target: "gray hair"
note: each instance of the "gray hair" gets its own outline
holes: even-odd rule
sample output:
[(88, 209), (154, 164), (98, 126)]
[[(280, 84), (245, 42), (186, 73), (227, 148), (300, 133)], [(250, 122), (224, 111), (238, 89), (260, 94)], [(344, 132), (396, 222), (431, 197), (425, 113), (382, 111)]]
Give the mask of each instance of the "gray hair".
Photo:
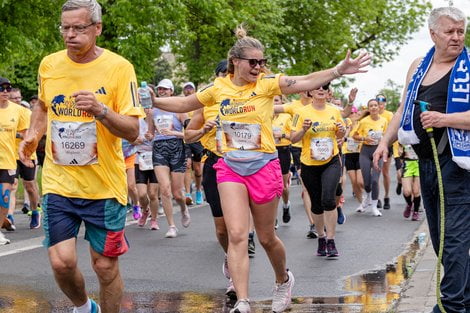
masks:
[(244, 49), (255, 49), (264, 52), (264, 47), (258, 39), (251, 37), (247, 36), (247, 33), (242, 24), (235, 29), (235, 34), (238, 39), (229, 51), (228, 54), (228, 73), (234, 74), (233, 58), (237, 58), (244, 57)]
[(84, 8), (88, 10), (90, 14), (90, 18), (92, 23), (101, 23), (102, 19), (102, 12), (100, 4), (95, 0), (68, 0), (63, 4), (62, 8), (62, 12), (80, 9)]
[(449, 18), (457, 22), (464, 22), (464, 28), (466, 31), (467, 21), (466, 14), (459, 9), (455, 7), (441, 7), (439, 8), (433, 9), (429, 17), (428, 22), (429, 29), (433, 30), (437, 30), (438, 26), (438, 21), (440, 17), (444, 16)]

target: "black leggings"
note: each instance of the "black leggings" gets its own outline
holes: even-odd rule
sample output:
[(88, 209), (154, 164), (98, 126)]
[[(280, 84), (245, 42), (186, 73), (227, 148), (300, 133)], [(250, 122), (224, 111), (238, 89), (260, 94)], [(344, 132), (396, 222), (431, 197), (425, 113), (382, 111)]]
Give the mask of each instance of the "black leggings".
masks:
[[(360, 166), (364, 184), (364, 188), (367, 193), (372, 192), (372, 200), (377, 200), (379, 195), (379, 179), (381, 171), (375, 170), (373, 166), (373, 154), (378, 146), (375, 145), (362, 145), (359, 158)], [(381, 168), (383, 163), (381, 159), (379, 162), (379, 167)]]
[(307, 190), (311, 200), (311, 211), (315, 214), (319, 215), (324, 213), (324, 211), (331, 211), (337, 208), (335, 199), (337, 187), (341, 174), (341, 163), (338, 156), (334, 156), (327, 164), (322, 165), (312, 166), (301, 164), (301, 177), (304, 185)]

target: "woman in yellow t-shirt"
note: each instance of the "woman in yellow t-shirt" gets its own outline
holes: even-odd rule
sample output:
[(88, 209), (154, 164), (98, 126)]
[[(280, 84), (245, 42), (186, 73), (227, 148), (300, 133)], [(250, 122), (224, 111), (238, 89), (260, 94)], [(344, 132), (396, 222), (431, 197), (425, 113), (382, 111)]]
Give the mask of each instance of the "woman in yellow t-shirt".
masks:
[[(328, 94), (329, 84), (313, 90), (313, 103), (298, 110), (293, 119), (291, 137), (293, 143), (302, 141), (301, 168), (301, 178), (311, 200), (311, 210), (314, 215), (318, 236), (318, 244), (317, 255), (335, 258), (339, 255), (335, 242), (337, 215), (335, 195), (341, 174), (341, 162), (336, 138), (342, 138), (345, 134), (345, 126), (339, 109), (326, 103), (326, 98)], [(324, 229), (326, 225), (326, 236)]]
[(356, 59), (351, 59), (349, 51), (344, 60), (336, 67), (302, 76), (266, 75), (265, 68), (267, 61), (264, 57), (264, 47), (257, 39), (247, 36), (244, 28), (240, 27), (235, 31), (238, 39), (228, 53), (228, 75), (223, 78), (216, 78), (213, 83), (196, 94), (186, 97), (160, 98), (152, 97), (153, 104), (161, 109), (182, 112), (192, 111), (207, 106), (219, 105), (219, 125), (224, 145), (223, 156), (214, 166), (217, 172), (217, 180), (223, 212), (229, 235), (228, 258), (229, 269), (237, 292), (238, 301), (231, 312), (249, 312), (248, 287), (249, 267), (247, 245), (250, 211), (251, 211), (259, 240), (270, 260), (276, 277), (276, 287), (273, 294), (272, 311), (281, 312), (290, 306), (294, 276), (287, 270), (285, 247), (274, 231), (278, 202), (282, 192), (282, 176), (272, 130), (273, 99), (276, 95), (297, 93), (317, 88), (344, 74), (363, 72), (363, 67), (371, 62), (368, 53), (361, 53)]
[(364, 212), (370, 208), (371, 211), (374, 216), (381, 216), (382, 214), (377, 207), (379, 192), (379, 183), (380, 171), (374, 169), (372, 161), (374, 152), (388, 125), (387, 120), (379, 115), (379, 106), (376, 99), (372, 99), (368, 101), (368, 110), (367, 115), (360, 120), (357, 128), (353, 135), (354, 139), (362, 142), (359, 160), (364, 184), (364, 188), (366, 192), (366, 196), (363, 200), (361, 205), (355, 210), (360, 213)]

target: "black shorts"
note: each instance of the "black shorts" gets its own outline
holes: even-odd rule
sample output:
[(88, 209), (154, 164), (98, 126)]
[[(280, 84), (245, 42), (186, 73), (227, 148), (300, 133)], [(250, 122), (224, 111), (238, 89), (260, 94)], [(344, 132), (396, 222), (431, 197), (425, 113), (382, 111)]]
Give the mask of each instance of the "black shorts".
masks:
[(288, 146), (280, 146), (276, 147), (278, 152), (278, 156), (280, 163), (282, 175), (285, 175), (289, 173), (289, 172), (291, 161), (290, 147)]
[(42, 167), (43, 167), (44, 162), (45, 158), (45, 153), (44, 151), (40, 152), (37, 151), (36, 153), (37, 155), (38, 165)]
[(187, 159), (191, 158), (193, 162), (201, 162), (201, 161), (203, 154), (204, 148), (200, 142), (199, 141), (193, 143), (185, 144), (185, 149), (186, 157)]
[(209, 204), (212, 212), (213, 217), (222, 217), (223, 215), (222, 209), (221, 207), (220, 198), (217, 186), (216, 171), (212, 166), (221, 158), (216, 155), (210, 152), (207, 153), (208, 157), (204, 163), (203, 172), (202, 185), (204, 189), (206, 200)]
[(292, 155), (292, 159), (296, 170), (300, 170), (301, 165), (300, 158), (302, 150), (302, 148), (291, 146), (290, 150)]
[(349, 153), (345, 154), (345, 166), (347, 171), (354, 170), (360, 170), (359, 155), (359, 153)]
[(141, 184), (158, 183), (158, 181), (156, 177), (154, 169), (143, 171), (142, 172), (139, 168), (139, 164), (135, 164), (134, 171), (135, 169), (135, 176), (136, 184)]
[(402, 169), (403, 165), (402, 159), (399, 157), (395, 158), (394, 157), (395, 162), (395, 166), (397, 172), (398, 171)]
[(32, 168), (28, 167), (21, 162), (22, 161), (17, 160), (17, 167), (16, 171), (15, 178), (21, 178), (26, 181), (34, 181), (36, 177), (36, 167), (37, 162), (38, 161), (34, 160), (33, 161), (34, 166)]
[(12, 170), (0, 169), (0, 183), (5, 183), (12, 184), (14, 183), (15, 175), (15, 170)]
[(186, 159), (185, 152), (184, 143), (182, 139), (168, 139), (166, 140), (162, 140), (154, 141), (153, 147), (153, 151), (152, 156), (153, 166), (164, 166), (169, 167), (171, 172), (176, 172), (185, 173), (186, 169)]

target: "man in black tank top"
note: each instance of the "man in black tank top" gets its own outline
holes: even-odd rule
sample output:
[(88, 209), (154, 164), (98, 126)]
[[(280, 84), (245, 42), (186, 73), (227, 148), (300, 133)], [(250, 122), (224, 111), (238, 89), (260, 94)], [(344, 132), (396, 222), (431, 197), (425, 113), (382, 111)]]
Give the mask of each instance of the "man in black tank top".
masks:
[[(456, 61), (464, 50), (466, 20), (465, 13), (454, 7), (445, 7), (432, 10), (428, 21), (431, 38), (435, 46), (435, 51), (429, 67), (417, 91), (417, 99), (431, 103), (430, 111), (422, 113), (417, 107), (414, 111), (412, 121), (416, 135), (419, 139), (419, 144), (412, 145), (419, 158), (420, 181), (423, 201), (426, 212), (430, 235), (434, 249), (437, 255), (439, 247), (439, 225), (440, 203), (436, 170), (430, 141), (427, 134), (423, 128), (433, 127), (435, 140), (438, 147), (439, 161), (443, 179), (445, 204), (445, 235), (443, 259), (444, 274), (441, 284), (442, 304), (447, 312), (470, 313), (470, 171), (460, 168), (453, 160), (447, 137), (447, 127), (470, 130), (470, 111), (448, 114), (448, 91), (465, 90), (467, 104), (470, 98), (470, 78), (456, 80), (451, 79), (452, 71), (457, 66)], [(406, 92), (399, 108), (374, 154), (374, 163), (377, 164), (379, 159), (387, 157), (389, 144), (397, 139), (397, 134), (403, 114)], [(417, 59), (412, 63), (407, 76), (407, 85), (409, 84), (422, 59)], [(434, 313), (441, 312), (437, 304), (433, 309)]]

